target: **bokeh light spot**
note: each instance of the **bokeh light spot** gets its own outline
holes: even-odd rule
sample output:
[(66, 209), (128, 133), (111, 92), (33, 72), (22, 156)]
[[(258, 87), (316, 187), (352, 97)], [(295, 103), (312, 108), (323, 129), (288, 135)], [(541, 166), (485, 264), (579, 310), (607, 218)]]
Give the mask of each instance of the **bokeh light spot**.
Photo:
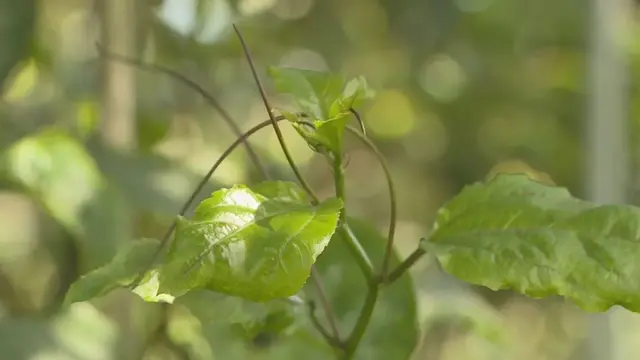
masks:
[(314, 3), (314, 0), (279, 0), (271, 10), (275, 16), (283, 20), (294, 20), (302, 18), (308, 14), (312, 8)]
[(404, 136), (414, 128), (415, 124), (415, 112), (410, 99), (403, 93), (397, 90), (388, 90), (379, 93), (376, 97), (364, 120), (373, 133), (381, 137), (388, 138), (399, 138)]
[(465, 72), (458, 62), (448, 55), (441, 54), (434, 57), (430, 60), (424, 63), (418, 75), (420, 85), (424, 91), (431, 95), (437, 100), (443, 102), (449, 102), (456, 99), (461, 93), (466, 85), (467, 79)]
[(247, 16), (256, 15), (266, 11), (272, 8), (276, 4), (277, 0), (241, 0), (238, 5), (238, 9), (241, 14)]
[(297, 48), (291, 50), (280, 59), (280, 66), (292, 67), (320, 71), (327, 71), (329, 70), (327, 62), (322, 55), (317, 52), (307, 49), (301, 48)]

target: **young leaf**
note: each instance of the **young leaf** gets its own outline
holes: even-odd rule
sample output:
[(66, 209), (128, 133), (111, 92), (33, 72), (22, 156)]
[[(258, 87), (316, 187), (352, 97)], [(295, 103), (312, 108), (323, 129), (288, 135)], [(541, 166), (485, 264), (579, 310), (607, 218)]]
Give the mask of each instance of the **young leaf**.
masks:
[(123, 245), (111, 262), (86, 274), (72, 284), (65, 298), (65, 304), (69, 304), (77, 302), (86, 301), (102, 296), (117, 288), (127, 286), (152, 259), (156, 252), (160, 244), (157, 240), (143, 239), (141, 240), (128, 242)]
[(276, 88), (279, 92), (292, 95), (294, 100), (302, 110), (315, 120), (327, 120), (331, 118), (330, 112), (332, 104), (341, 97), (341, 93), (344, 85), (344, 80), (341, 76), (334, 74), (322, 72), (284, 67), (270, 67), (268, 71), (270, 76), (273, 80)]
[(559, 295), (569, 298), (586, 311), (604, 311), (616, 304), (636, 312), (640, 311), (640, 284), (637, 280), (640, 275), (640, 208), (623, 205), (608, 205), (600, 206), (572, 197), (566, 189), (544, 185), (529, 179), (523, 175), (498, 175), (489, 182), (472, 185), (466, 188), (442, 209), (437, 219), (435, 231), (424, 244), (425, 249), (434, 254), (447, 272), (465, 281), (493, 289), (511, 289), (535, 298), (551, 295)]
[(345, 87), (340, 98), (339, 98), (332, 104), (330, 113), (332, 117), (349, 112), (350, 109), (358, 107), (364, 100), (372, 98), (375, 96), (375, 91), (369, 87), (365, 77), (358, 77), (348, 82)]
[(342, 204), (338, 199), (330, 199), (317, 206), (308, 205), (304, 192), (294, 183), (281, 182), (266, 182), (251, 188), (239, 186), (214, 192), (211, 197), (200, 203), (192, 219), (179, 218), (174, 241), (160, 274), (160, 291), (179, 296), (193, 289), (207, 289), (260, 302), (294, 295), (302, 288), (310, 273), (311, 266), (327, 245), (336, 228)]
[(329, 150), (333, 153), (342, 153), (342, 143), (344, 128), (348, 120), (349, 113), (344, 113), (334, 118), (328, 120), (322, 121), (317, 120), (313, 122), (315, 129), (305, 124), (300, 123), (300, 119), (297, 114), (281, 111), (281, 112), (291, 123), (298, 133), (302, 136), (313, 151), (324, 154)]
[[(335, 154), (342, 153), (342, 140), (344, 129), (350, 115), (350, 109), (366, 99), (373, 96), (373, 92), (368, 86), (365, 79), (361, 77), (351, 80), (347, 85), (342, 77), (334, 74), (314, 71), (282, 67), (270, 67), (269, 73), (275, 83), (276, 89), (280, 92), (292, 95), (298, 105), (312, 120), (316, 129), (311, 131), (296, 123), (296, 117), (289, 113), (283, 113), (294, 125), (298, 131), (314, 150), (321, 152), (323, 146)], [(316, 145), (321, 143), (322, 147)]]

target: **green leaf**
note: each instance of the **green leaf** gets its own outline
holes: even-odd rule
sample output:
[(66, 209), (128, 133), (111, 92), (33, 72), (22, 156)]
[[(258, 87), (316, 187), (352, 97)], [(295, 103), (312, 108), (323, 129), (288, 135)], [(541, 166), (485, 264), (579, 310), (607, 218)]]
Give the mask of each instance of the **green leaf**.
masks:
[[(377, 304), (364, 337), (355, 358), (364, 360), (409, 359), (418, 341), (417, 311), (412, 281), (409, 274), (405, 274), (394, 283), (381, 289)], [(361, 272), (352, 257), (345, 240), (337, 233), (326, 250), (316, 263), (316, 267), (324, 283), (326, 293), (338, 320), (341, 334), (348, 335), (355, 324), (358, 313), (363, 305), (367, 290), (367, 286)], [(348, 218), (348, 223), (352, 231), (359, 240), (374, 264), (381, 264), (385, 251), (386, 239), (374, 228), (366, 222), (353, 218)], [(324, 352), (318, 344), (317, 355), (310, 357), (305, 355), (305, 359), (326, 359), (333, 355), (332, 350), (323, 345)], [(391, 263), (393, 267), (401, 262), (395, 251)], [(316, 290), (310, 284), (305, 287), (305, 292), (314, 295)], [(318, 306), (318, 318), (324, 320), (325, 316)]]
[(142, 151), (151, 153), (152, 148), (165, 138), (169, 130), (171, 123), (169, 113), (158, 114), (143, 110), (139, 110), (136, 123), (137, 127), (136, 132), (138, 135), (138, 148)]
[(308, 124), (304, 124), (299, 121), (303, 120), (296, 114), (284, 111), (280, 111), (291, 123), (296, 130), (310, 146), (313, 151), (324, 154), (329, 150), (334, 153), (338, 154), (342, 153), (342, 143), (344, 128), (348, 120), (348, 114), (343, 114), (338, 117), (323, 121), (314, 121), (313, 125), (315, 129), (311, 128)]
[(355, 108), (361, 105), (365, 100), (373, 98), (375, 95), (375, 91), (369, 87), (365, 78), (363, 76), (350, 80), (346, 85), (340, 97), (332, 104), (330, 113), (332, 117), (348, 112), (351, 108)]
[(282, 67), (270, 67), (269, 73), (275, 83), (275, 87), (279, 92), (292, 95), (294, 100), (303, 112), (312, 120), (315, 127), (315, 131), (310, 130), (298, 123), (299, 119), (294, 114), (283, 112), (284, 116), (292, 122), (298, 131), (314, 150), (322, 153), (325, 147), (335, 154), (342, 153), (342, 141), (344, 129), (350, 116), (350, 109), (358, 105), (364, 100), (373, 96), (374, 92), (369, 88), (364, 78), (360, 77), (352, 80), (345, 85), (345, 81), (341, 76), (329, 73)]
[(91, 269), (104, 264), (115, 255), (118, 243), (128, 237), (126, 224), (130, 220), (122, 196), (102, 176), (94, 160), (79, 141), (61, 130), (48, 129), (39, 133), (24, 138), (12, 145), (4, 155), (5, 170), (9, 178), (18, 183), (33, 197), (43, 205), (46, 210), (78, 240), (86, 262), (84, 268)]
[[(203, 323), (203, 330), (216, 357), (261, 360), (291, 359), (322, 360), (335, 358), (335, 350), (329, 347), (309, 320), (307, 307), (294, 305), (282, 300), (263, 303), (255, 303), (210, 292), (195, 291), (176, 299), (175, 304), (185, 304)], [(409, 359), (418, 339), (418, 329), (415, 296), (410, 276), (406, 274), (392, 284), (382, 289), (369, 326), (357, 355), (357, 359), (385, 360), (390, 359)], [(316, 263), (316, 267), (323, 280), (326, 293), (334, 311), (342, 335), (346, 336), (352, 328), (364, 301), (367, 287), (359, 269), (340, 235), (336, 234)], [(359, 219), (348, 218), (349, 225), (375, 263), (381, 263), (385, 248), (386, 241), (374, 228)], [(318, 300), (314, 285), (308, 283), (303, 290), (312, 299)], [(321, 307), (317, 306), (317, 317), (323, 322), (325, 318)], [(397, 265), (400, 261), (394, 253), (392, 264)]]
[(2, 351), (2, 358), (7, 359), (107, 359), (120, 358), (115, 353), (114, 348), (122, 334), (122, 329), (105, 314), (88, 303), (78, 303), (58, 312), (49, 318), (38, 316), (11, 316), (4, 314), (0, 320), (0, 347)]
[[(65, 304), (69, 304), (77, 302), (86, 301), (105, 295), (115, 289), (128, 286), (138, 275), (152, 260), (158, 249), (160, 244), (157, 240), (143, 239), (138, 241), (131, 241), (124, 244), (110, 263), (86, 274), (72, 284), (65, 298)], [(151, 296), (156, 294), (148, 294), (147, 297), (141, 295), (145, 300), (149, 301)]]
[(310, 273), (311, 266), (327, 245), (336, 227), (342, 204), (338, 199), (330, 199), (317, 206), (308, 205), (304, 192), (294, 183), (282, 182), (267, 182), (251, 188), (239, 186), (214, 192), (211, 197), (200, 203), (192, 219), (179, 218), (175, 237), (160, 275), (160, 291), (178, 296), (195, 289), (207, 289), (255, 301), (265, 301), (294, 295), (302, 288)]
[(285, 67), (270, 67), (268, 71), (269, 75), (273, 79), (276, 88), (279, 92), (292, 95), (295, 102), (299, 105), (302, 110), (315, 120), (327, 120), (332, 117), (330, 113), (332, 104), (341, 97), (344, 84), (344, 80), (341, 76), (331, 73)]
[[(258, 303), (206, 290), (196, 290), (176, 299), (174, 303), (177, 307), (186, 307), (199, 321), (202, 327), (202, 333), (208, 341), (209, 346), (213, 351), (216, 358), (227, 359), (243, 359), (247, 358), (258, 359), (270, 358), (271, 347), (280, 345), (280, 339), (287, 339), (306, 321), (307, 309), (304, 303), (298, 304), (281, 299)], [(271, 357), (275, 359), (287, 359), (292, 357)]]
[(425, 249), (434, 254), (447, 272), (467, 282), (494, 289), (512, 289), (529, 296), (537, 298), (553, 295), (560, 295), (569, 298), (586, 311), (604, 311), (616, 304), (633, 311), (640, 311), (640, 264), (637, 260), (640, 256), (640, 208), (623, 205), (597, 205), (572, 197), (566, 189), (544, 185), (521, 175), (499, 175), (488, 182), (475, 184), (466, 188), (440, 211), (433, 234), (424, 244)]

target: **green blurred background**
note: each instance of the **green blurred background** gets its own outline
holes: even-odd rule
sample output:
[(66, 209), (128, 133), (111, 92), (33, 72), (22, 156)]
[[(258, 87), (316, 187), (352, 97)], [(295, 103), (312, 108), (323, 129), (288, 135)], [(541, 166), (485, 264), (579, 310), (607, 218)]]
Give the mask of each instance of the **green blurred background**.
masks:
[[(117, 245), (136, 237), (160, 237), (201, 176), (233, 140), (233, 133), (214, 109), (195, 92), (167, 76), (100, 59), (94, 45), (97, 41), (112, 51), (166, 66), (197, 82), (210, 92), (243, 130), (267, 118), (231, 24), (239, 24), (275, 105), (289, 106), (288, 99), (277, 97), (264, 74), (267, 65), (285, 65), (365, 76), (378, 95), (361, 110), (368, 132), (389, 160), (399, 192), (398, 252), (405, 257), (428, 232), (438, 208), (465, 185), (497, 172), (524, 172), (540, 180), (568, 187), (577, 196), (588, 197), (589, 150), (590, 62), (595, 56), (590, 41), (595, 18), (587, 1), (431, 0), (0, 0), (0, 153), (0, 359), (210, 359), (217, 351), (203, 322), (185, 309), (170, 314), (168, 339), (156, 339), (155, 307), (123, 291), (61, 311), (60, 304), (69, 285), (80, 275), (112, 259)], [(427, 258), (413, 270), (423, 336), (414, 359), (595, 359), (590, 348), (589, 317), (561, 299), (530, 300), (507, 291), (495, 292), (467, 286), (444, 274)], [(620, 44), (628, 69), (619, 91), (630, 100), (622, 103), (625, 131), (617, 143), (631, 142), (616, 158), (628, 170), (624, 201), (632, 203), (637, 199), (634, 168), (638, 118), (637, 70), (640, 65), (640, 26), (633, 3), (608, 22), (620, 27)], [(385, 179), (374, 157), (356, 142), (349, 146), (348, 197), (351, 214), (372, 221), (385, 231), (388, 215)], [(333, 192), (330, 169), (289, 127), (284, 129), (290, 147), (314, 189), (323, 196)], [(241, 148), (221, 167), (201, 197), (221, 186), (262, 180)], [(640, 356), (640, 322), (626, 312), (612, 316), (615, 348), (625, 348), (620, 360)], [(251, 141), (271, 172), (283, 179), (293, 179), (272, 132), (263, 131)]]

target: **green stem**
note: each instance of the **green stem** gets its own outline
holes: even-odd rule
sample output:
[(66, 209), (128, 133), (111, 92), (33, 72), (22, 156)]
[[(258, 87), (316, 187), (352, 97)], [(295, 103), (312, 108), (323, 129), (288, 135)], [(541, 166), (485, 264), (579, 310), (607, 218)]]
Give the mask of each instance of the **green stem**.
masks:
[(368, 326), (376, 304), (379, 291), (379, 282), (373, 280), (369, 282), (369, 286), (365, 302), (361, 310), (355, 326), (345, 344), (344, 360), (350, 360), (354, 358), (357, 349), (365, 333)]
[(344, 171), (341, 154), (333, 154), (333, 172), (336, 197), (342, 201), (344, 205), (340, 213), (338, 228), (343, 238), (361, 270), (362, 270), (368, 282), (374, 277), (374, 272), (372, 263), (366, 252), (347, 224), (346, 199), (345, 188)]
[(388, 188), (390, 206), (389, 225), (386, 249), (380, 274), (381, 280), (384, 282), (387, 277), (391, 257), (392, 257), (395, 233), (397, 222), (397, 199), (395, 189), (395, 187), (390, 169), (383, 155), (371, 141), (363, 134), (351, 127), (348, 126), (345, 128), (363, 142), (376, 157), (382, 168), (385, 175)]
[[(377, 301), (379, 282), (374, 276), (373, 266), (368, 256), (346, 222), (346, 206), (344, 206), (340, 216), (340, 230), (346, 243), (353, 254), (358, 264), (365, 275), (368, 286), (368, 290), (366, 298), (355, 326), (345, 344), (345, 351), (343, 355), (344, 360), (352, 359), (365, 332), (368, 325)], [(333, 168), (336, 196), (345, 203), (345, 197), (344, 171), (341, 153), (334, 153)]]
[(345, 242), (356, 261), (357, 264), (363, 273), (367, 281), (371, 281), (374, 277), (374, 268), (372, 263), (368, 255), (351, 229), (349, 225), (345, 222), (339, 228), (340, 233)]
[(399, 278), (415, 264), (427, 252), (420, 248), (418, 248), (412, 253), (395, 269), (390, 273), (386, 280), (386, 284), (390, 284), (394, 282)]
[(299, 183), (311, 198), (313, 203), (318, 204), (318, 198), (303, 177), (291, 155), (285, 143), (284, 137), (274, 115), (265, 91), (260, 80), (254, 65), (249, 49), (245, 42), (243, 37), (234, 23), (233, 27), (240, 42), (251, 71), (253, 77), (267, 112), (272, 122), (273, 127), (282, 150), (287, 160)]
[[(341, 339), (337, 324), (337, 320), (334, 313), (330, 302), (327, 297), (321, 277), (314, 264), (311, 269), (311, 279), (316, 288), (320, 302), (332, 332), (332, 333), (328, 338), (332, 340), (329, 343), (336, 347), (336, 344), (341, 344)], [(312, 320), (317, 329), (324, 335), (326, 332), (315, 316), (315, 307), (311, 310)]]
[[(390, 170), (384, 157), (377, 148), (365, 135), (350, 127), (345, 128), (362, 141), (376, 157), (383, 169), (387, 181), (390, 205), (390, 222), (386, 248), (381, 271), (380, 276), (374, 278), (372, 267), (370, 261), (368, 267), (371, 271), (368, 280), (368, 289), (364, 304), (361, 310), (356, 323), (349, 337), (345, 343), (345, 347), (344, 360), (348, 360), (353, 359), (360, 343), (365, 334), (373, 313), (378, 298), (380, 285), (385, 282), (387, 275), (393, 248), (395, 232), (397, 220), (397, 205), (395, 189)], [(347, 234), (346, 238), (351, 239), (350, 246), (352, 247), (359, 243), (357, 239), (345, 223), (342, 230)], [(355, 258), (364, 263), (362, 255)], [(353, 114), (361, 121), (357, 113)], [(363, 263), (360, 267), (365, 268)]]
[(333, 160), (333, 172), (334, 182), (336, 197), (343, 202), (343, 208), (340, 213), (338, 226), (341, 226), (346, 223), (346, 194), (345, 187), (343, 161), (342, 154), (336, 153)]

